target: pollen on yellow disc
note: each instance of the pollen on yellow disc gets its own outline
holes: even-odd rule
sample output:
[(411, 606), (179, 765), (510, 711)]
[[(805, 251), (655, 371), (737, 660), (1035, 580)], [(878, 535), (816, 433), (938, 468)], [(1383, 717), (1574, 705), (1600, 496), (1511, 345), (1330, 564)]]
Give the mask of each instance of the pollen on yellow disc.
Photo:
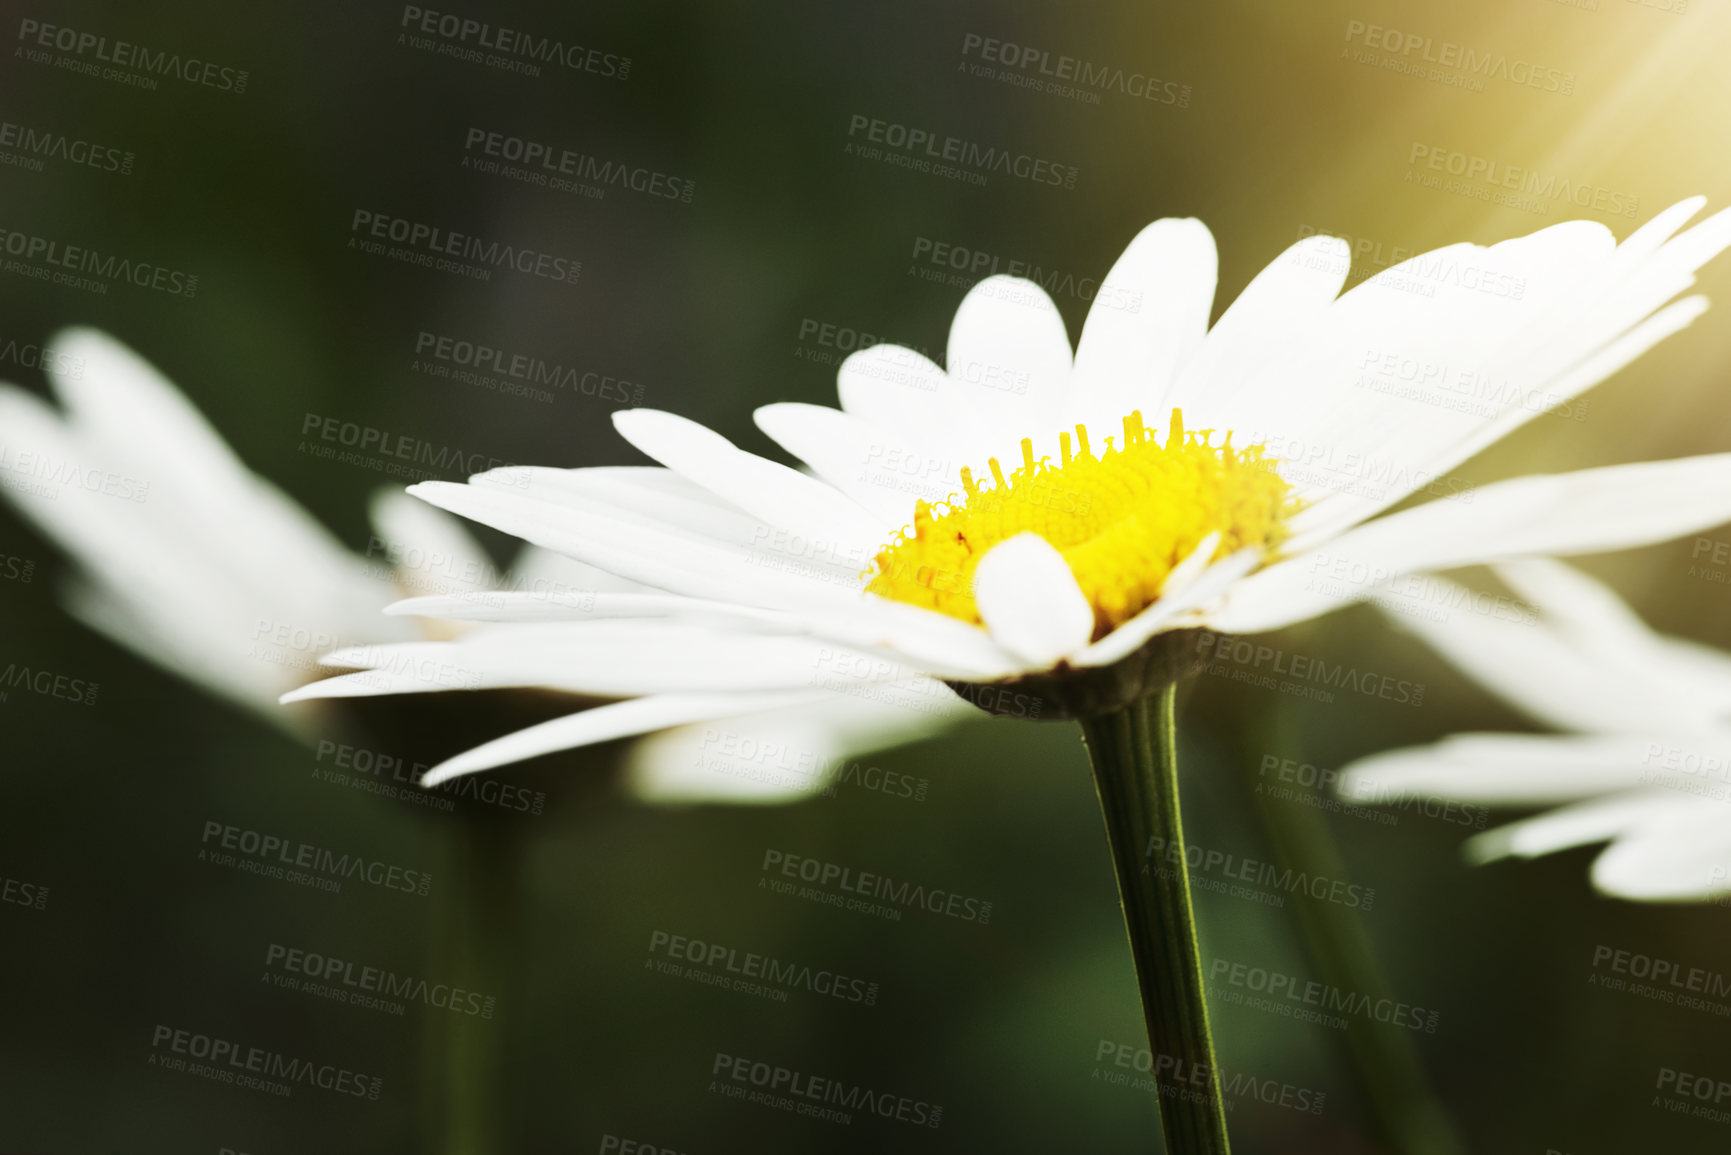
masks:
[(1123, 418), (1122, 447), (1107, 437), (1102, 454), (1094, 456), (1085, 427), (1077, 426), (1074, 450), (1068, 433), (1060, 434), (1060, 463), (1035, 458), (1031, 439), (1021, 441), (1022, 465), (1006, 478), (997, 459), (989, 461), (993, 484), (982, 486), (967, 467), (960, 472), (964, 492), (956, 502), (916, 503), (913, 523), (875, 556), (867, 591), (891, 599), (928, 608), (977, 624), (981, 621), (972, 593), (973, 568), (994, 545), (1023, 532), (1037, 533), (1061, 553), (1093, 609), (1097, 639), (1157, 600), (1170, 572), (1213, 531), (1222, 534), (1215, 558), (1252, 546), (1272, 549), (1284, 538), (1284, 522), (1298, 504), (1259, 444), (1235, 449), (1228, 434), (1222, 446), (1210, 446), (1210, 430), (1186, 435), (1180, 411), (1175, 409), (1164, 441), (1143, 425), (1139, 410)]

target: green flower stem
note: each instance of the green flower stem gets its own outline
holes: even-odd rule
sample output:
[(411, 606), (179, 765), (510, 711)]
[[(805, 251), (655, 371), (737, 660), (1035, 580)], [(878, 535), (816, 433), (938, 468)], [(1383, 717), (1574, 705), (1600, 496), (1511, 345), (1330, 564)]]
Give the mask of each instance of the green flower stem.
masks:
[[(1166, 1151), (1171, 1155), (1225, 1155), (1229, 1150), (1224, 1101), (1216, 1071), (1184, 845), (1177, 772), (1175, 712), (1175, 682), (1116, 712), (1081, 720), (1115, 868), (1151, 1046)], [(1180, 850), (1151, 860), (1147, 851), (1155, 838), (1158, 846)]]
[(449, 1013), (429, 1015), (430, 1038), (425, 1054), (428, 1109), (422, 1113), (429, 1128), (421, 1149), (446, 1155), (489, 1155), (506, 1149), (500, 1100), (503, 1016), (511, 1001), (506, 989), (515, 917), (517, 849), (505, 824), (463, 814), (452, 821), (450, 866), (433, 885), (444, 889), (433, 930), (433, 973), (499, 1002), (492, 1016)]
[[(1350, 1063), (1383, 1145), (1401, 1155), (1464, 1155), (1466, 1149), (1429, 1084), (1411, 1031), (1348, 1015), (1344, 1041)], [(1300, 901), (1289, 905), (1299, 926), (1309, 956), (1320, 978), (1335, 989), (1360, 992), (1375, 1000), (1393, 999), (1360, 911), (1333, 903)], [(1326, 819), (1318, 809), (1273, 798), (1250, 768), (1255, 758), (1243, 759), (1249, 792), (1278, 867), (1311, 877), (1346, 878), (1346, 866)], [(1269, 736), (1277, 740), (1261, 747), (1300, 757), (1291, 726), (1283, 710)]]

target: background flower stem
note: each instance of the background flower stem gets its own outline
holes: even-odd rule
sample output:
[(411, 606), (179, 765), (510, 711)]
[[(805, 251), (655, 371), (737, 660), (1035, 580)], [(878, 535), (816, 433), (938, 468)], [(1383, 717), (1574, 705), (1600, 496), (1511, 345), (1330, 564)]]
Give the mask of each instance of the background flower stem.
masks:
[(1229, 1151), (1224, 1104), (1214, 1058), (1186, 860), (1180, 848), (1170, 861), (1165, 854), (1151, 860), (1147, 852), (1154, 837), (1162, 848), (1184, 847), (1177, 774), (1175, 713), (1176, 683), (1117, 712), (1082, 721), (1114, 864), (1151, 1046), (1166, 1150), (1172, 1155), (1213, 1155)]
[[(1351, 1067), (1383, 1144), (1401, 1155), (1465, 1155), (1466, 1150), (1430, 1085), (1410, 1030), (1347, 1015), (1344, 1042)], [(1359, 910), (1335, 903), (1299, 901), (1287, 904), (1301, 932), (1307, 954), (1320, 980), (1338, 990), (1358, 992), (1374, 1001), (1392, 1000), (1389, 985)], [(1300, 803), (1276, 799), (1249, 769), (1260, 757), (1248, 751), (1240, 761), (1246, 770), (1247, 789), (1278, 869), (1309, 877), (1348, 878), (1339, 849), (1322, 811)], [(1259, 749), (1303, 762), (1303, 756), (1288, 709), (1277, 706)]]
[(444, 1155), (486, 1155), (507, 1149), (501, 1101), (504, 1015), (511, 1002), (507, 971), (513, 954), (518, 854), (508, 826), (479, 815), (460, 815), (452, 822), (450, 865), (434, 887), (443, 885), (445, 895), (433, 928), (433, 980), (498, 1000), (491, 1016), (428, 1008), (430, 1030), (425, 1087), (432, 1102), (423, 1114), (431, 1130), (421, 1148)]

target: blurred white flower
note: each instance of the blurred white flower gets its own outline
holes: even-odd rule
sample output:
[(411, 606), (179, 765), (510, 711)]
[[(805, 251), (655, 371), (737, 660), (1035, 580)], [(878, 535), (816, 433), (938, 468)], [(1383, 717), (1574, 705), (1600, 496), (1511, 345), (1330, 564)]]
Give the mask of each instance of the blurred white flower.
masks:
[[(1618, 245), (1604, 226), (1577, 220), (1490, 247), (1456, 244), (1394, 267), (1339, 296), (1350, 263), (1344, 241), (1309, 237), (1266, 268), (1209, 329), (1217, 266), (1214, 239), (1197, 220), (1161, 220), (1141, 231), (1102, 283), (1073, 356), (1060, 313), (1037, 284), (995, 275), (970, 290), (950, 329), (947, 372), (909, 349), (880, 345), (852, 355), (839, 371), (840, 408), (778, 403), (756, 411), (761, 430), (809, 467), (809, 474), (749, 453), (690, 420), (648, 409), (615, 414), (618, 432), (665, 469), (494, 469), (463, 484), (422, 483), (409, 491), (441, 507), (638, 582), (641, 590), (584, 601), (513, 594), (416, 598), (394, 612), (515, 624), (453, 641), (340, 649), (326, 662), (363, 671), (304, 686), (284, 700), (450, 689), (420, 667), (450, 668), (485, 686), (542, 686), (632, 699), (510, 735), (442, 764), (442, 777), (722, 711), (738, 696), (796, 692), (852, 678), (858, 692), (923, 708), (931, 682), (994, 683), (1024, 680), (1134, 698), (1171, 669), (1171, 654), (1153, 641), (1175, 631), (1261, 632), (1313, 617), (1372, 593), (1370, 580), (1342, 589), (1317, 579), (1317, 569), (1388, 576), (1519, 556), (1615, 549), (1650, 543), (1731, 518), (1731, 454), (1514, 479), (1391, 514), (1386, 510), (1547, 408), (1575, 397), (1702, 313), (1702, 297), (1665, 303), (1692, 283), (1694, 270), (1731, 243), (1731, 213), (1672, 236), (1704, 201), (1674, 205)], [(1364, 366), (1390, 356), (1500, 383), (1479, 408), (1427, 403), (1363, 385)], [(1145, 427), (1143, 413), (1172, 416), (1164, 439)], [(1356, 463), (1380, 463), (1379, 485), (1367, 485)]]
[[(447, 625), (419, 631), (408, 619), (381, 615), (381, 607), (402, 596), (472, 594), (499, 589), (577, 599), (621, 583), (580, 563), (530, 546), (509, 573), (500, 573), (457, 520), (392, 488), (378, 494), (371, 511), (376, 534), (366, 557), (356, 555), (275, 486), (248, 470), (203, 417), (169, 381), (129, 349), (94, 329), (71, 329), (53, 338), (42, 360), (61, 406), (58, 410), (16, 386), (0, 385), (0, 493), (79, 565), (63, 594), (69, 612), (146, 660), (305, 735), (316, 724), (306, 708), (285, 711), (276, 700), (318, 672), (317, 656), (337, 646), (455, 635)], [(858, 701), (831, 695), (790, 715), (785, 697), (766, 696), (724, 726), (677, 728), (630, 752), (627, 769), (632, 793), (655, 802), (782, 801), (821, 789), (836, 760), (868, 750), (880, 736), (861, 737), (880, 720)]]
[(1388, 751), (1354, 762), (1340, 771), (1339, 792), (1364, 804), (1427, 797), (1493, 806), (1557, 808), (1476, 836), (1466, 845), (1470, 856), (1481, 862), (1511, 855), (1530, 857), (1595, 843), (1610, 843), (1592, 864), (1591, 879), (1601, 892), (1632, 900), (1698, 900), (1731, 893), (1731, 654), (1652, 632), (1611, 590), (1568, 565), (1532, 558), (1495, 567), (1501, 579), (1543, 614), (1536, 623), (1495, 615), (1458, 614), (1445, 624), (1401, 616), (1394, 619), (1429, 643), (1443, 657), (1513, 707), (1564, 734), (1461, 734), (1427, 746)]

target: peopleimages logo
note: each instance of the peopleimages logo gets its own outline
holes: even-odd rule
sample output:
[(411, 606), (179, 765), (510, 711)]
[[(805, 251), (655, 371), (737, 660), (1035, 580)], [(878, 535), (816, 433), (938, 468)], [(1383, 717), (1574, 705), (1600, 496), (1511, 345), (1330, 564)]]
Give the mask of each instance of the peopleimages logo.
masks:
[(99, 251), (84, 245), (68, 244), (62, 240), (0, 227), (0, 251), (18, 260), (6, 262), (7, 272), (105, 294), (110, 283), (124, 283), (174, 296), (191, 298), (197, 295), (199, 279), (197, 275), (150, 262)]
[[(1417, 170), (1421, 165), (1424, 169), (1533, 198), (1543, 212), (1548, 207), (1539, 202), (1560, 201), (1575, 206), (1632, 219), (1638, 215), (1639, 197), (1591, 183), (1574, 180), (1556, 172), (1547, 173), (1531, 167), (1512, 165), (1500, 160), (1415, 141), (1409, 148), (1408, 164)], [(1408, 170), (1407, 183), (1412, 181), (1414, 171)], [(1518, 203), (1513, 207), (1529, 207)]]
[(538, 77), (541, 65), (556, 65), (564, 69), (622, 81), (628, 79), (632, 58), (454, 14), (405, 4), (399, 25), (410, 46), (458, 59)]
[(993, 903), (939, 888), (928, 887), (848, 867), (774, 849), (766, 849), (761, 866), (765, 874), (758, 886), (779, 893), (793, 893), (797, 888), (772, 878), (771, 873), (812, 884), (797, 896), (851, 909), (873, 908), (867, 913), (882, 912), (900, 920), (900, 910), (875, 906), (846, 896), (858, 895), (891, 903), (904, 908), (919, 907), (929, 912), (984, 925), (990, 921)]
[[(348, 853), (338, 853), (330, 849), (209, 819), (204, 823), (199, 860), (304, 884), (328, 891), (340, 890), (342, 881), (358, 879), (376, 887), (424, 896), (429, 892), (431, 874)], [(304, 875), (302, 870), (316, 872), (323, 878)], [(239, 859), (232, 851), (248, 857)]]
[(16, 480), (28, 479), (43, 483), (36, 491), (52, 499), (58, 498), (56, 487), (75, 487), (90, 493), (99, 493), (122, 500), (142, 503), (149, 499), (149, 482), (96, 467), (86, 467), (72, 460), (54, 457), (51, 451), (28, 449), (20, 450), (0, 440), (0, 473), (15, 475)]
[(843, 755), (832, 754), (761, 738), (753, 734), (705, 726), (693, 766), (702, 770), (787, 786), (795, 785), (833, 798), (840, 786), (853, 786), (873, 793), (924, 802), (930, 780), (848, 759)]
[(1067, 296), (1103, 308), (1139, 314), (1143, 301), (1142, 291), (1055, 269), (1047, 269), (1037, 263), (1003, 256), (989, 251), (917, 235), (913, 242), (910, 270), (926, 279), (969, 289), (981, 278), (1002, 274), (1035, 282), (1050, 297)]
[[(32, 62), (53, 64), (106, 79), (123, 81), (148, 89), (156, 88), (155, 77), (172, 77), (194, 85), (232, 92), (237, 95), (245, 93), (249, 72), (121, 40), (112, 40), (94, 33), (26, 18), (20, 20), (17, 39), (27, 46), (19, 50)], [(45, 49), (96, 62), (80, 66), (78, 60), (54, 59)]]
[(17, 150), (17, 160), (9, 159), (8, 154), (0, 153), (0, 163), (14, 163), (40, 172), (43, 160), (58, 160), (103, 171), (130, 175), (135, 155), (130, 151), (77, 138), (49, 129), (40, 129), (8, 121), (0, 121), (0, 148)]
[(1677, 1098), (1663, 1099), (1655, 1095), (1652, 1105), (1674, 1113), (1685, 1114), (1723, 1125), (1731, 1122), (1731, 1112), (1719, 1106), (1731, 1096), (1731, 1080), (1709, 1075), (1692, 1073), (1661, 1065), (1658, 1070), (1654, 1090), (1678, 1096)]
[(7, 338), (0, 342), (0, 365), (14, 365), (26, 369), (40, 369), (75, 379), (82, 379), (86, 368), (84, 360), (56, 348), (46, 347), (34, 342)]
[(655, 198), (691, 203), (696, 185), (694, 180), (670, 176), (657, 170), (603, 159), (586, 153), (483, 128), (471, 127), (465, 136), (463, 166), (563, 191), (578, 192), (600, 200), (609, 186)]
[(1028, 45), (967, 33), (963, 38), (962, 57), (977, 56), (981, 61), (1013, 70), (1022, 75), (996, 77), (1025, 87), (1098, 105), (1098, 92), (1114, 91), (1130, 97), (1178, 107), (1189, 107), (1191, 86), (1159, 78), (1146, 72), (1098, 64)]
[(796, 963), (718, 943), (655, 929), (650, 935), (648, 964), (658, 971), (785, 1002), (789, 991), (795, 990), (869, 1006), (877, 1002), (879, 984), (823, 968)]
[(869, 159), (888, 159), (881, 149), (891, 149), (892, 163), (942, 175), (956, 175), (942, 170), (948, 165), (966, 171), (961, 175), (972, 178), (967, 183), (983, 184), (985, 174), (1000, 173), (1037, 183), (1073, 189), (1079, 175), (1079, 168), (1028, 154), (980, 144), (923, 127), (912, 126), (855, 113), (850, 117), (848, 150)]
[(314, 1087), (335, 1094), (375, 1100), (381, 1096), (383, 1078), (362, 1074), (334, 1064), (313, 1062), (272, 1050), (157, 1023), (153, 1030), (149, 1063), (168, 1070), (193, 1074), (220, 1082), (244, 1086), (287, 1097), (295, 1085)]
[[(1291, 653), (1244, 638), (1204, 633), (1197, 640), (1196, 649), (1206, 662), (1205, 672), (1276, 688), (1273, 677), (1285, 678), (1292, 686), (1328, 695), (1320, 700), (1333, 701), (1327, 690), (1342, 689), (1396, 703), (1418, 706), (1423, 702), (1426, 685), (1371, 671), (1361, 671), (1344, 663), (1331, 664), (1321, 658)], [(1260, 672), (1268, 670), (1267, 678)]]
[(492, 1019), (496, 1011), (497, 998), (447, 983), (433, 983), (423, 978), (399, 975), (385, 968), (363, 965), (331, 955), (273, 943), (268, 944), (265, 957), (266, 977), (278, 986), (352, 1005), (402, 1015), (409, 1001), (464, 1016)]
[[(717, 1052), (712, 1068), (711, 1091), (798, 1114), (843, 1123), (851, 1121), (846, 1111), (862, 1111), (884, 1118), (936, 1129), (942, 1121), (943, 1107), (925, 1101), (827, 1077), (808, 1075), (782, 1066)], [(754, 1093), (747, 1090), (747, 1086), (761, 1089)]]
[[(352, 464), (381, 466), (382, 471), (419, 480), (438, 479), (452, 474), (467, 475), (499, 469), (514, 463), (487, 454), (439, 444), (424, 439), (326, 415), (303, 413), (299, 451), (315, 456)], [(349, 452), (338, 452), (339, 445)]]
[(422, 330), (416, 334), (414, 349), (417, 358), (451, 367), (443, 373), (433, 372), (418, 361), (411, 368), (470, 384), (468, 379), (477, 375), (495, 374), (532, 391), (532, 387), (544, 385), (574, 394), (622, 404), (643, 404), (645, 386), (607, 373), (556, 363), (550, 363), (539, 357), (486, 344)]
[[(357, 208), (352, 215), (350, 246), (364, 252), (482, 280), (490, 279), (492, 269), (503, 269), (558, 282), (577, 283), (583, 262), (527, 247), (508, 244), (393, 215)], [(404, 247), (386, 250), (385, 241)]]
[[(1149, 1049), (1101, 1038), (1096, 1045), (1095, 1064), (1109, 1059), (1117, 1071), (1095, 1066), (1092, 1080), (1160, 1093), (1166, 1097), (1199, 1098), (1199, 1092), (1212, 1084), (1217, 1085), (1228, 1109), (1246, 1099), (1303, 1113), (1319, 1115), (1324, 1112), (1326, 1093), (1239, 1071), (1202, 1066), (1165, 1053), (1157, 1056)], [(1139, 1072), (1147, 1078), (1134, 1078), (1130, 1072)]]
[(1485, 51), (1450, 41), (1438, 41), (1426, 34), (1408, 33), (1359, 20), (1348, 20), (1345, 41), (1389, 54), (1391, 59), (1410, 66), (1396, 71), (1410, 71), (1417, 75), (1429, 75), (1412, 64), (1415, 54), (1418, 63), (1440, 66), (1431, 73), (1451, 70), (1477, 82), (1494, 79), (1563, 95), (1572, 95), (1576, 74), (1517, 58), (1511, 59), (1506, 53)]
[(388, 796), (443, 801), (443, 809), (452, 809), (451, 799), (470, 799), (506, 810), (538, 815), (544, 810), (546, 795), (541, 791), (532, 791), (492, 775), (465, 775), (427, 788), (420, 784), (430, 766), (407, 758), (321, 738), (316, 745), (314, 777)]
[[(1258, 1008), (1283, 1012), (1291, 1008), (1315, 1007), (1324, 1012), (1334, 1012), (1428, 1034), (1436, 1034), (1440, 1011), (1411, 1005), (1388, 997), (1374, 998), (1367, 994), (1224, 958), (1215, 958), (1211, 961), (1208, 978), (1217, 991), (1224, 985), (1265, 996), (1265, 1000), (1249, 1000), (1241, 996), (1226, 1000), (1253, 1005), (1265, 1001), (1269, 1004)], [(1293, 1013), (1289, 1017), (1303, 1018), (1303, 1014)]]
[[(50, 888), (42, 885), (0, 875), (0, 902), (21, 906), (38, 911), (45, 910)], [(875, 984), (873, 984), (873, 992), (875, 998)]]
[(1354, 789), (1349, 800), (1333, 797), (1331, 789), (1339, 778), (1337, 771), (1269, 753), (1262, 756), (1256, 793), (1390, 826), (1399, 824), (1399, 812), (1414, 810), (1428, 818), (1482, 830), (1487, 824), (1489, 812), (1485, 807), (1397, 789), (1381, 783)]
[[(1731, 977), (1720, 972), (1683, 964), (1675, 960), (1652, 956), (1604, 944), (1594, 946), (1591, 964), (1595, 971), (1602, 969), (1649, 985), (1650, 990), (1641, 992), (1660, 1001), (1670, 1002), (1696, 1009), (1717, 1009), (1722, 1014), (1731, 1009), (1716, 1002), (1703, 1006), (1706, 1001), (1691, 996), (1711, 996), (1716, 999), (1731, 999)], [(1619, 989), (1627, 985), (1624, 980), (1609, 980), (1599, 976), (1590, 976), (1590, 984)]]
[[(10, 662), (0, 672), (0, 691), (20, 690), (76, 704), (95, 705), (101, 684), (48, 670)], [(0, 701), (6, 701), (6, 693), (0, 692)]]
[[(1151, 862), (1158, 857), (1164, 860), (1166, 867), (1144, 865), (1143, 872), (1176, 868), (1181, 861), (1200, 875), (1214, 875), (1228, 882), (1239, 881), (1367, 911), (1373, 908), (1375, 896), (1374, 888), (1295, 870), (1190, 843), (1171, 842), (1159, 835), (1151, 835), (1146, 842), (1145, 855)], [(1196, 885), (1205, 885), (1207, 879), (1192, 879)]]

